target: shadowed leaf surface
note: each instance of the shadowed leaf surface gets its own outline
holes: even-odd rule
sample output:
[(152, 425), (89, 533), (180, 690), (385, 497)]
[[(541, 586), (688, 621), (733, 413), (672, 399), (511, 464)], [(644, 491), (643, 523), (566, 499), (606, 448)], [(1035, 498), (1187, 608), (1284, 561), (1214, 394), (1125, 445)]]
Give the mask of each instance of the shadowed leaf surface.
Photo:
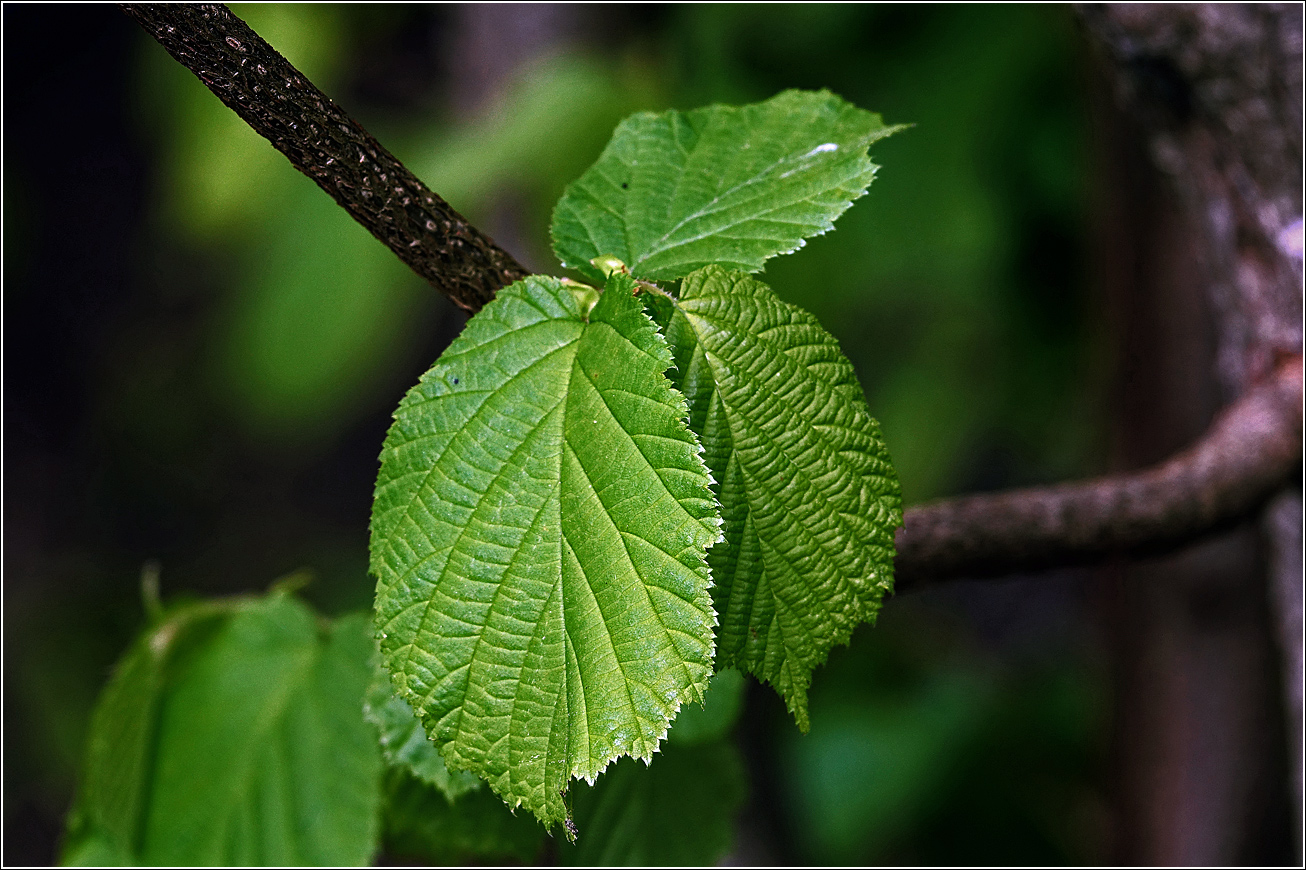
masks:
[(576, 845), (559, 847), (560, 864), (584, 866), (707, 866), (719, 861), (729, 850), (733, 840), (734, 817), (747, 793), (742, 762), (736, 749), (729, 741), (719, 740), (689, 746), (673, 744), (646, 766), (631, 759), (622, 759), (595, 782), (593, 787), (576, 791), (575, 813), (583, 832)]
[(870, 417), (853, 369), (836, 342), (809, 313), (780, 300), (764, 283), (712, 265), (686, 278), (668, 334), (675, 352), (677, 376), (690, 404), (692, 427), (702, 438), (709, 467), (713, 470), (725, 522), (725, 541), (709, 553), (719, 620), (717, 667), (736, 667), (761, 677), (781, 691), (800, 726), (807, 729), (806, 693), (813, 669), (862, 622), (873, 620), (884, 594), (892, 589), (894, 529), (901, 523), (901, 492), (876, 422)]
[(504, 860), (528, 863), (537, 858), (548, 836), (535, 818), (527, 813), (514, 813), (487, 788), (476, 789), (451, 800), (435, 788), (420, 781), (405, 770), (391, 769), (386, 775), (383, 837), (387, 853), (428, 863), (448, 865), (489, 864)]

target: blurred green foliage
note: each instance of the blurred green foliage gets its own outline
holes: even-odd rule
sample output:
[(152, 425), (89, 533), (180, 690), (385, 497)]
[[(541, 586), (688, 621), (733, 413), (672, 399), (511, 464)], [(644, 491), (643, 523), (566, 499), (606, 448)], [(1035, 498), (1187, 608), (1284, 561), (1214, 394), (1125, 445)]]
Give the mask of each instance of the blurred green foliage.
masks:
[[(785, 88), (827, 89), (910, 130), (875, 146), (881, 171), (871, 190), (829, 234), (770, 264), (762, 277), (784, 298), (813, 311), (853, 360), (890, 447), (908, 504), (955, 492), (1058, 479), (1093, 470), (1102, 437), (1095, 394), (1102, 353), (1083, 275), (1089, 164), (1084, 91), (1069, 10), (1055, 6), (870, 5), (576, 7), (571, 36), (513, 70), (488, 102), (468, 113), (443, 96), (454, 71), (433, 63), (425, 72), (431, 93), (396, 110), (354, 95), (360, 59), (429, 27), (450, 40), (465, 9), (292, 5), (237, 5), (234, 10), (357, 117), (436, 191), (535, 269), (557, 271), (548, 253), (548, 216), (564, 186), (593, 162), (619, 119), (636, 110), (762, 100)], [(386, 414), (462, 323), (454, 311), (146, 37), (138, 34), (141, 131), (158, 164), (140, 279), (158, 285), (143, 297), (165, 314), (139, 312), (106, 341), (105, 366), (87, 374), (97, 418), (86, 437), (115, 451), (91, 476), (81, 502), (100, 525), (43, 571), (60, 577), (101, 578), (93, 594), (28, 605), (35, 625), (51, 627), (12, 665), (36, 741), (32, 776), (63, 784), (84, 737), (86, 711), (109, 645), (129, 636), (136, 565), (166, 549), (165, 590), (190, 587), (190, 577), (268, 578), (305, 563), (321, 575), (313, 600), (330, 614), (366, 602), (366, 503)], [(1075, 632), (1018, 656), (978, 635), (974, 620), (947, 607), (891, 598), (878, 629), (864, 629), (813, 678), (811, 734), (802, 738), (781, 715), (744, 718), (774, 758), (778, 857), (817, 863), (1095, 862), (1103, 855), (1098, 806), (1103, 679)], [(313, 463), (361, 437), (357, 512), (341, 521), (314, 513), (322, 495), (295, 475), (327, 468)], [(388, 833), (392, 848), (446, 836), (453, 855), (474, 851), (475, 832), (420, 830), (424, 816)], [(389, 800), (416, 807), (433, 795), (396, 784)], [(6, 176), (6, 216), (33, 195)], [(539, 844), (521, 830), (507, 857), (536, 857)]]
[[(656, 52), (559, 53), (522, 68), (493, 103), (471, 118), (391, 117), (375, 127), (392, 150), (456, 207), (482, 223), (507, 202), (519, 227), (523, 258), (540, 270), (557, 271), (547, 252), (547, 215), (562, 188), (593, 160), (617, 120), (637, 109), (763, 99), (786, 87), (824, 87), (914, 129), (875, 148), (882, 170), (873, 194), (842, 220), (839, 231), (768, 267), (767, 280), (785, 297), (814, 311), (839, 337), (857, 366), (891, 443), (909, 504), (971, 486), (993, 486), (1013, 471), (1026, 478), (1056, 478), (1075, 471), (1095, 442), (1087, 404), (1072, 386), (1085, 374), (1078, 238), (1082, 233), (1086, 170), (1084, 112), (1075, 95), (1074, 43), (1063, 11), (1041, 8), (1000, 11), (967, 6), (921, 13), (850, 6), (708, 7), (675, 10)], [(293, 441), (324, 439), (347, 424), (409, 343), (421, 283), (250, 130), (180, 66), (155, 51), (144, 78), (165, 157), (162, 215), (181, 241), (229, 256), (234, 273), (213, 328), (210, 364), (215, 386), (240, 426)], [(353, 11), (340, 7), (268, 5), (236, 8), (329, 93), (347, 60)]]
[[(423, 290), (409, 270), (305, 177), (287, 169), (285, 159), (222, 104), (190, 72), (162, 53), (150, 52), (142, 80), (149, 85), (146, 114), (156, 122), (164, 175), (159, 206), (162, 220), (179, 241), (230, 257), (233, 278), (213, 317), (206, 361), (212, 391), (227, 409), (231, 419), (255, 436), (295, 444), (332, 439), (381, 384), (377, 376), (397, 363), (396, 350), (412, 339), (413, 310)], [(234, 10), (328, 93), (339, 79), (347, 23), (339, 6), (253, 5)]]
[(266, 598), (213, 599), (174, 608), (146, 632), (120, 662), (94, 713), (80, 797), (72, 813), (63, 861), (67, 864), (222, 865), (362, 864), (374, 851), (381, 757), (374, 729), (362, 719), (363, 695), (371, 673), (369, 661), (373, 645), (370, 617), (355, 614), (329, 624), (287, 593), (275, 591)]
[(1076, 658), (1070, 645), (1045, 644), (1039, 655), (997, 655), (981, 646), (944, 611), (909, 605), (887, 614), (874, 631), (862, 630), (850, 649), (837, 651), (814, 686), (811, 701), (812, 731), (805, 737), (779, 730), (779, 752), (799, 857), (804, 863), (933, 865), (968, 861), (976, 864), (1055, 865), (1101, 860), (1104, 806), (1090, 784), (1101, 731), (1102, 675), (1093, 664)]
[(628, 756), (617, 761), (597, 779), (593, 787), (577, 787), (573, 793), (575, 821), (580, 833), (575, 844), (559, 844), (559, 864), (571, 866), (707, 866), (719, 862), (734, 846), (733, 819), (746, 793), (745, 776), (737, 748), (727, 740), (713, 740), (686, 745), (673, 743), (665, 746), (648, 766)]

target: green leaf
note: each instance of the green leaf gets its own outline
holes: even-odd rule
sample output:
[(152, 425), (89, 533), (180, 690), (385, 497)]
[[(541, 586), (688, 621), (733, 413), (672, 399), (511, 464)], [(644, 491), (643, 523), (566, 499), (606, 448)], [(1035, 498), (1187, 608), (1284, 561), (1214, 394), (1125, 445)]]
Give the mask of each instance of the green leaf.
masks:
[(395, 856), (416, 859), (420, 862), (452, 865), (487, 864), (508, 859), (529, 864), (537, 859), (547, 838), (546, 832), (530, 814), (514, 814), (490, 789), (478, 789), (451, 801), (439, 791), (423, 783), (404, 770), (392, 769), (386, 776), (383, 834), (386, 851)]
[(60, 862), (62, 866), (85, 867), (108, 867), (127, 866), (133, 864), (133, 856), (122, 849), (116, 838), (92, 823), (79, 823), (75, 833), (70, 832), (70, 836), (65, 844)]
[(730, 850), (734, 837), (734, 818), (746, 795), (743, 767), (737, 749), (725, 740), (685, 746), (673, 743), (647, 767), (625, 758), (598, 779), (592, 788), (578, 790), (575, 796), (575, 816), (586, 832), (573, 846), (559, 846), (560, 864), (576, 866), (708, 866), (716, 863)]
[(450, 801), (481, 786), (481, 781), (474, 775), (466, 771), (449, 771), (411, 706), (394, 692), (388, 674), (378, 661), (364, 704), (364, 717), (376, 727), (383, 756), (388, 765), (403, 769), (419, 780), (434, 787)]
[(376, 845), (380, 762), (374, 733), (360, 715), (372, 643), (366, 617), (348, 617), (325, 627), (302, 603), (280, 594), (266, 599), (203, 604), (179, 611), (148, 632), (121, 663), (93, 718), (85, 785), (71, 820), (66, 862), (111, 861), (182, 866), (208, 864), (364, 864), (371, 858)]
[(852, 106), (831, 93), (788, 90), (762, 103), (739, 107), (715, 105), (687, 112), (639, 113), (622, 122), (596, 163), (564, 192), (552, 219), (553, 248), (565, 268), (574, 268), (594, 280), (602, 280), (590, 259), (611, 254), (626, 263), (637, 277), (675, 280), (710, 263), (755, 273), (770, 257), (799, 249), (806, 238), (826, 232), (853, 201), (865, 193), (877, 169), (866, 156), (868, 145), (903, 128), (885, 126), (879, 116)]
[[(139, 849), (149, 793), (157, 713), (162, 698), (170, 660), (190, 641), (230, 615), (230, 608), (206, 604), (180, 608), (156, 627), (142, 634), (118, 664), (108, 685), (101, 695), (91, 719), (84, 768), (77, 800), (70, 815), (63, 859), (66, 864), (128, 864)], [(128, 858), (114, 861), (113, 856)]]
[(901, 493), (876, 421), (871, 418), (852, 367), (834, 340), (808, 312), (779, 300), (765, 283), (712, 265), (686, 278), (668, 334), (675, 351), (677, 373), (691, 408), (691, 426), (701, 436), (722, 506), (726, 540), (709, 553), (719, 620), (717, 668), (736, 666), (773, 684), (785, 698), (800, 727), (807, 730), (806, 692), (812, 673), (833, 646), (846, 643), (857, 624), (874, 619), (883, 595), (892, 589), (895, 528), (901, 523)]
[(705, 551), (719, 536), (719, 521), (698, 442), (685, 426), (685, 402), (665, 378), (670, 350), (633, 295), (634, 281), (618, 274), (587, 315), (570, 287), (556, 279), (532, 276), (499, 292), (403, 401), (383, 449), (372, 522), (372, 571), (378, 579), (376, 605), (383, 657), (396, 687), (423, 719), (450, 768), (476, 771), (512, 806), (525, 805), (547, 825), (569, 820), (563, 798), (572, 777), (591, 779), (622, 754), (651, 758), (681, 704), (702, 697), (712, 670), (714, 624)]

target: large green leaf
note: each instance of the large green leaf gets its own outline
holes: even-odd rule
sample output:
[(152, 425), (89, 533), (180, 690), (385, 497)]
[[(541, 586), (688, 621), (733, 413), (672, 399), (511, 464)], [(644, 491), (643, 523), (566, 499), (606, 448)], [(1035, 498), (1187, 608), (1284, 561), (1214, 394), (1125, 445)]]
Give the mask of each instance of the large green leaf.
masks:
[(579, 789), (574, 797), (576, 819), (586, 832), (574, 845), (559, 846), (559, 864), (578, 866), (708, 866), (716, 863), (728, 852), (734, 840), (734, 818), (746, 795), (743, 767), (737, 750), (729, 741), (718, 740), (687, 746), (673, 743), (647, 767), (625, 758), (602, 775), (591, 788)]
[(857, 108), (830, 93), (787, 90), (765, 102), (741, 107), (715, 105), (687, 112), (639, 113), (622, 122), (596, 163), (566, 190), (555, 211), (551, 228), (555, 252), (565, 267), (578, 270), (594, 281), (602, 277), (589, 261), (599, 255), (612, 255), (626, 263), (637, 277), (675, 280), (702, 266), (715, 263), (750, 272), (758, 271), (769, 257), (797, 250), (807, 238), (828, 231), (851, 202), (865, 193), (877, 169), (866, 156), (868, 145), (902, 128), (885, 126), (879, 116)]
[(190, 865), (228, 864), (351, 865), (367, 863), (376, 847), (380, 762), (375, 733), (361, 715), (373, 641), (366, 617), (348, 617), (328, 626), (294, 598), (279, 594), (265, 599), (199, 605), (179, 611), (148, 632), (125, 658), (101, 700), (92, 723), (85, 784), (72, 818), (65, 861)]
[(590, 311), (594, 292), (535, 275), (499, 292), (402, 402), (383, 450), (372, 523), (372, 570), (378, 580), (376, 605), (382, 652), (396, 688), (423, 718), (450, 768), (474, 770), (512, 805), (525, 805), (548, 825), (568, 819), (563, 797), (571, 777), (591, 779), (622, 753), (650, 759), (682, 703), (702, 697), (712, 670), (714, 614), (705, 551), (719, 536), (719, 520), (697, 441), (685, 425), (685, 404), (663, 375), (671, 359), (666, 344), (635, 298), (631, 278), (618, 274)]
[(765, 283), (712, 265), (686, 278), (668, 334), (675, 352), (678, 379), (690, 403), (692, 428), (700, 434), (714, 476), (726, 526), (725, 541), (709, 553), (719, 620), (717, 667), (737, 667), (765, 679), (781, 692), (802, 729), (807, 729), (806, 693), (812, 671), (835, 645), (845, 643), (857, 625), (875, 618), (882, 596), (892, 588), (895, 528), (901, 523), (901, 491), (876, 422), (870, 416), (854, 371), (836, 342), (808, 312), (779, 300)]

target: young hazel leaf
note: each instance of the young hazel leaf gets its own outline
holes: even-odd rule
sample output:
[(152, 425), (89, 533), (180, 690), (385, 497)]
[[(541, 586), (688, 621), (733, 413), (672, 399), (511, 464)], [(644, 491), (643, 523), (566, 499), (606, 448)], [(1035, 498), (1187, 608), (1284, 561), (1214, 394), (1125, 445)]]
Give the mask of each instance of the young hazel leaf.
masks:
[(593, 778), (622, 753), (649, 760), (682, 703), (701, 698), (712, 671), (714, 614), (705, 551), (719, 536), (719, 521), (699, 443), (685, 425), (685, 403), (664, 376), (671, 352), (643, 309), (628, 275), (616, 275), (588, 313), (573, 288), (556, 279), (532, 276), (499, 292), (403, 401), (383, 449), (372, 522), (372, 570), (378, 581), (376, 607), (382, 654), (395, 686), (422, 718), (450, 768), (476, 771), (511, 805), (525, 805), (546, 824), (569, 821), (563, 798), (572, 777)]
[(814, 668), (863, 621), (873, 621), (883, 596), (893, 585), (894, 531), (901, 521), (901, 492), (876, 422), (870, 416), (853, 369), (836, 342), (808, 312), (779, 300), (765, 283), (712, 265), (686, 278), (667, 334), (675, 353), (677, 376), (691, 407), (691, 427), (701, 435), (708, 464), (717, 480), (726, 540), (709, 553), (719, 620), (717, 668), (736, 667), (761, 677), (779, 690), (802, 729), (807, 730), (806, 692)]
[(656, 279), (678, 279), (709, 263), (755, 273), (768, 258), (797, 250), (807, 238), (830, 230), (834, 220), (868, 189), (877, 168), (866, 156), (868, 145), (903, 128), (885, 126), (879, 115), (861, 110), (830, 93), (787, 90), (762, 103), (739, 107), (715, 105), (687, 112), (639, 113), (622, 122), (596, 163), (567, 188), (553, 215), (552, 230), (555, 252), (566, 268), (576, 269), (592, 280), (603, 280), (590, 258), (611, 254), (627, 264), (635, 276)]

